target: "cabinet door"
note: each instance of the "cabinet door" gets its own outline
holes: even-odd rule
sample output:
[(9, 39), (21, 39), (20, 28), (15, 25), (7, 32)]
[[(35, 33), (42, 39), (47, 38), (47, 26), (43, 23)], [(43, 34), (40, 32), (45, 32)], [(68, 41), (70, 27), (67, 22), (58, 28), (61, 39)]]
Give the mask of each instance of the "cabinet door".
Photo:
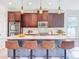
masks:
[(48, 18), (49, 20), (48, 21), (49, 27), (64, 27), (64, 13), (60, 14), (54, 13), (50, 13)]
[(31, 19), (31, 14), (27, 13), (28, 14), (23, 14), (23, 18), (22, 16), (23, 20), (22, 18), (22, 24), (20, 24), (24, 27), (28, 27)]
[(19, 12), (8, 12), (8, 20), (11, 21), (20, 21), (21, 19), (21, 13)]
[(31, 13), (27, 13), (23, 15), (22, 26), (25, 27), (36, 27), (37, 25), (37, 14)]
[(37, 18), (37, 14), (31, 14), (32, 20), (31, 18), (29, 25), (30, 23), (30, 27), (37, 27), (37, 21), (38, 23)]
[(15, 12), (14, 15), (15, 21), (20, 21), (21, 19), (21, 13), (19, 12)]
[(52, 27), (53, 26), (52, 22), (53, 24), (53, 16), (51, 12), (48, 16), (48, 27)]
[(10, 21), (14, 21), (15, 20), (14, 15), (14, 13), (12, 12), (8, 12), (8, 20)]
[(37, 15), (38, 18), (38, 21), (48, 21), (48, 11), (43, 11), (43, 13), (41, 14), (38, 13), (38, 17)]
[(43, 14), (43, 19), (41, 20), (45, 21), (48, 21), (48, 11), (44, 11)]
[(44, 14), (39, 14), (39, 11), (37, 14), (37, 19), (38, 21), (42, 21), (43, 17), (41, 16)]
[(63, 13), (61, 14), (55, 14), (57, 13), (53, 14), (53, 24), (52, 22), (53, 27), (64, 27), (64, 14)]

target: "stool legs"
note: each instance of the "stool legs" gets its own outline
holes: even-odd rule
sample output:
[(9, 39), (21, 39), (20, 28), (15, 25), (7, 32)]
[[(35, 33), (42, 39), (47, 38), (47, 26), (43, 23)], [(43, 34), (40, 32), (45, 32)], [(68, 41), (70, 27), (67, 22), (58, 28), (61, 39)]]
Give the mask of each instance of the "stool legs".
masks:
[(13, 59), (16, 59), (16, 49), (13, 49)]
[(49, 50), (47, 48), (46, 53), (47, 51), (46, 56), (47, 58), (46, 59), (50, 58), (49, 57)]
[(64, 59), (66, 59), (66, 49), (64, 49)]
[(30, 59), (32, 59), (32, 55), (33, 51), (31, 48), (30, 55)]

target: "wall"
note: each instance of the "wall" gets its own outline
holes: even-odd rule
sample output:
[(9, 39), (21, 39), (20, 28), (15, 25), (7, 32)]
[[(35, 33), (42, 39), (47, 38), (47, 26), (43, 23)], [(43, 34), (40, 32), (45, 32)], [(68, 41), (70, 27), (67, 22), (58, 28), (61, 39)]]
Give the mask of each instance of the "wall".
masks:
[[(7, 33), (7, 8), (6, 8), (2, 5), (0, 5), (0, 56), (6, 56), (5, 41), (6, 41)], [(5, 52), (5, 53), (4, 54), (4, 52)]]

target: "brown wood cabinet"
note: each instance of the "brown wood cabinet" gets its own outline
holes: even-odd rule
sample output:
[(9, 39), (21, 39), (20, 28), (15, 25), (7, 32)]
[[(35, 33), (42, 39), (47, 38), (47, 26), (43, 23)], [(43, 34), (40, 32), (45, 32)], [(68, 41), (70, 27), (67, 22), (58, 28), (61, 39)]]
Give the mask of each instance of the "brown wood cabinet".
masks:
[(47, 26), (52, 27), (64, 27), (64, 13), (60, 14), (54, 13), (49, 13), (48, 19), (48, 23), (49, 25)]
[(64, 27), (64, 13), (60, 14), (54, 13), (49, 13), (46, 11), (44, 12), (42, 13), (44, 14), (32, 13), (26, 13), (22, 15), (22, 18), (21, 23), (22, 27), (37, 27), (38, 25), (38, 21), (48, 21), (48, 27)]
[(8, 12), (8, 18), (9, 22), (11, 22), (15, 21), (16, 22), (21, 20), (21, 13), (18, 11), (14, 12)]
[(8, 12), (8, 20), (10, 21), (14, 21), (14, 13), (12, 12)]
[(22, 24), (21, 22), (22, 27), (37, 27), (37, 14), (35, 13), (26, 13), (22, 15), (23, 17), (22, 16), (23, 20), (22, 18)]
[(48, 11), (44, 11), (43, 14), (43, 21), (48, 21)]
[(43, 17), (41, 16), (44, 14), (39, 14), (39, 10), (37, 13), (37, 17), (38, 21), (41, 21)]
[(43, 11), (43, 14), (39, 14), (38, 12), (38, 18), (37, 16), (38, 21), (48, 21), (48, 11)]
[(51, 12), (48, 16), (48, 27), (52, 27), (53, 26), (52, 22), (53, 24), (53, 14)]
[(32, 19), (30, 25), (30, 26), (37, 27), (38, 23), (37, 18), (37, 14), (32, 14)]

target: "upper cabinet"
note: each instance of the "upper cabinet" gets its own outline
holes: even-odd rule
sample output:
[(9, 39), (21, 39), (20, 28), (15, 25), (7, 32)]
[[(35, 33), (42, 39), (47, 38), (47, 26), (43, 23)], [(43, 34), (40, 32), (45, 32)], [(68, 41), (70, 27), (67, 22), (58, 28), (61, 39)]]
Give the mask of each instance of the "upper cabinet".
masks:
[(44, 11), (43, 14), (43, 19), (44, 21), (48, 21), (48, 11)]
[(22, 19), (21, 23), (22, 27), (37, 27), (37, 14), (35, 13), (26, 13), (22, 15)]
[(16, 22), (21, 20), (21, 13), (19, 12), (8, 12), (8, 18), (9, 22), (11, 22), (15, 21)]
[(53, 26), (52, 22), (53, 24), (53, 14), (51, 12), (48, 16), (48, 27), (52, 27)]
[(26, 13), (22, 15), (21, 23), (22, 27), (38, 27), (38, 22), (41, 21), (47, 21), (48, 23), (48, 27), (64, 27), (64, 13), (60, 14), (54, 13), (49, 13), (46, 11), (44, 11), (43, 14), (35, 13)]
[(64, 27), (64, 13), (60, 14), (54, 13), (49, 13), (48, 20), (48, 26), (51, 27)]
[(37, 16), (38, 21), (48, 21), (48, 11), (43, 11), (43, 13), (41, 14), (37, 13), (37, 14), (38, 18)]
[(37, 13), (26, 13), (22, 14), (18, 11), (14, 12), (16, 11), (10, 12), (12, 11), (8, 12), (8, 18), (9, 22), (16, 22), (20, 21), (21, 23), (21, 27), (38, 27), (38, 22), (41, 21), (47, 21), (48, 23), (48, 27), (64, 27), (64, 13), (60, 14), (54, 13), (48, 13), (48, 11), (44, 10), (42, 14), (39, 14), (39, 12)]

